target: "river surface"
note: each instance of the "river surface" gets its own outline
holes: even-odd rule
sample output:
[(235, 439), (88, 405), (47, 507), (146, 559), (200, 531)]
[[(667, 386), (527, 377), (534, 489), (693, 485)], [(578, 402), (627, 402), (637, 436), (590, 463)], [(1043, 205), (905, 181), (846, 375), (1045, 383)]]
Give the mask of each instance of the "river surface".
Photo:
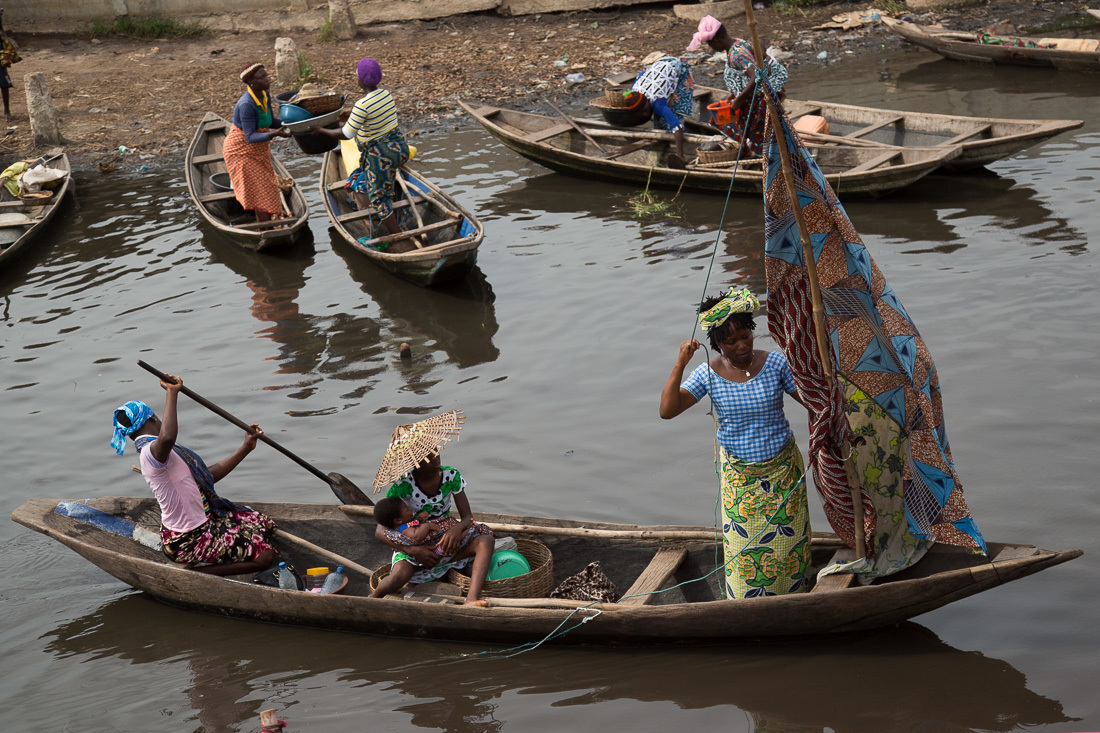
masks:
[[(9, 731), (256, 731), (260, 709), (275, 708), (293, 731), (512, 731), (703, 730), (762, 731), (1098, 730), (1100, 505), (1095, 496), (1100, 408), (1100, 256), (1091, 240), (1100, 226), (1100, 123), (1095, 122), (1095, 77), (1028, 69), (987, 69), (906, 53), (794, 70), (790, 96), (969, 115), (1087, 119), (1085, 126), (992, 165), (984, 175), (935, 177), (884, 200), (846, 204), (856, 227), (928, 342), (940, 371), (950, 441), (975, 519), (988, 539), (1085, 550), (1083, 558), (878, 632), (817, 642), (688, 650), (543, 648), (507, 659), (479, 657), (481, 647), (306, 630), (224, 619), (170, 608), (137, 593), (52, 540), (10, 522), (0, 523), (0, 719)], [(394, 279), (332, 239), (315, 186), (319, 159), (294, 157), (291, 171), (308, 184), (313, 242), (281, 256), (256, 256), (201, 229), (179, 173), (78, 177), (78, 202), (44, 245), (0, 277), (0, 432), (4, 448), (0, 506), (5, 516), (28, 498), (147, 494), (130, 447), (121, 459), (109, 448), (111, 409), (130, 398), (162, 407), (161, 389), (135, 360), (181, 375), (188, 386), (251, 422), (326, 471), (337, 470), (367, 488), (394, 426), (440, 410), (463, 408), (467, 426), (444, 456), (465, 473), (474, 510), (644, 523), (710, 523), (717, 488), (712, 465), (713, 424), (700, 406), (669, 423), (657, 418), (658, 395), (681, 342), (693, 333), (693, 302), (734, 282), (764, 291), (761, 201), (736, 198), (722, 221), (723, 196), (683, 195), (680, 218), (644, 223), (624, 211), (634, 187), (565, 178), (527, 162), (466, 124), (418, 137), (417, 167), (482, 217), (487, 232), (474, 278), (456, 287), (433, 292)], [(333, 502), (328, 487), (263, 445), (219, 488), (234, 500)], [(187, 399), (181, 399), (181, 440), (215, 461), (239, 444), (240, 432)], [(806, 445), (805, 421), (789, 403), (800, 445)], [(815, 528), (828, 529), (818, 502), (812, 501)], [(397, 357), (401, 342), (412, 345), (411, 362)], [(773, 346), (761, 328), (757, 346)]]

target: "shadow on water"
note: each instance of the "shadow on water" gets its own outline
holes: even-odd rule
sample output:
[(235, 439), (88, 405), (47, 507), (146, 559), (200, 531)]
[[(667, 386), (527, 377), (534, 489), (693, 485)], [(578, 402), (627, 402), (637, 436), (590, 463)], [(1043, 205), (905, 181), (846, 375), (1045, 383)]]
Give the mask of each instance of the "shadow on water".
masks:
[[(904, 88), (908, 94), (949, 92), (953, 93), (976, 92), (986, 93), (993, 90), (1001, 94), (1053, 94), (1090, 99), (1095, 96), (1096, 77), (1087, 73), (1055, 72), (1045, 68), (1021, 66), (1005, 66), (990, 64), (968, 64), (938, 57), (900, 72), (896, 76), (897, 85)], [(1018, 118), (1043, 118), (1052, 117), (1041, 108), (1031, 107), (1004, 108), (1000, 113), (985, 115)]]
[(446, 354), (447, 361), (460, 369), (496, 361), (500, 352), (492, 341), (499, 328), (494, 305), (496, 297), (483, 272), (476, 266), (465, 278), (430, 288), (421, 287), (390, 274), (368, 260), (331, 229), (333, 250), (344, 262), (352, 279), (379, 308), (381, 317), (387, 322), (386, 333), (380, 336), (384, 352), (396, 355), (402, 343), (408, 343), (413, 353), (412, 360), (402, 360), (400, 369), (411, 386), (426, 376), (437, 360), (432, 351), (438, 349)]
[[(205, 730), (227, 730), (244, 721), (253, 721), (267, 703), (255, 698), (271, 691), (272, 678), (282, 687), (304, 680), (296, 689), (311, 689), (333, 675), (350, 690), (373, 684), (413, 698), (394, 711), (408, 714), (413, 727), (471, 733), (503, 729), (502, 701), (515, 694), (548, 696), (551, 707), (584, 706), (611, 701), (670, 702), (686, 710), (732, 705), (750, 714), (756, 731), (793, 728), (801, 731), (938, 730), (1009, 730), (1071, 721), (1059, 702), (1030, 691), (1024, 674), (1003, 661), (950, 647), (929, 629), (911, 622), (879, 632), (806, 643), (702, 649), (543, 649), (513, 658), (468, 658), (442, 666), (477, 647), (303, 631), (202, 616), (164, 606), (142, 594), (131, 593), (43, 634), (46, 652), (57, 657), (116, 658), (139, 666), (186, 663), (193, 676), (187, 695)], [(360, 695), (362, 703), (348, 698), (341, 713), (353, 716), (371, 695)], [(203, 630), (201, 635), (179, 633), (185, 626)]]
[[(1032, 246), (1047, 246), (1057, 241), (1059, 248), (1072, 254), (1082, 254), (1087, 248), (1087, 236), (1066, 218), (1058, 215), (1041, 201), (1035, 189), (1017, 184), (1014, 180), (987, 169), (979, 169), (964, 175), (930, 176), (914, 184), (888, 200), (872, 203), (856, 202), (844, 205), (860, 233), (886, 237), (896, 241), (938, 243), (934, 251), (950, 252), (966, 246), (967, 231), (960, 226), (965, 220), (980, 220), (1012, 233)], [(906, 221), (906, 226), (898, 227), (898, 220)]]

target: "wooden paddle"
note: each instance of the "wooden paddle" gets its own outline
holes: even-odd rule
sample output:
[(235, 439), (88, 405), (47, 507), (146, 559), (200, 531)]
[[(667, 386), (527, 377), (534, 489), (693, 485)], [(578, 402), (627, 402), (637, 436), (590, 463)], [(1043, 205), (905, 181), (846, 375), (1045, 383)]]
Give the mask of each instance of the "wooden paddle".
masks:
[[(359, 505), (373, 505), (372, 500), (363, 493), (357, 486), (344, 476), (336, 472), (324, 473), (314, 466), (290, 451), (265, 434), (257, 437), (258, 439), (274, 448), (328, 484), (333, 492), (342, 504)], [(247, 432), (251, 431), (250, 425), (229, 413), (185, 386), (182, 386), (180, 391), (196, 402), (233, 424)], [(160, 371), (143, 361), (138, 359), (137, 365), (164, 381), (170, 381), (168, 375)]]

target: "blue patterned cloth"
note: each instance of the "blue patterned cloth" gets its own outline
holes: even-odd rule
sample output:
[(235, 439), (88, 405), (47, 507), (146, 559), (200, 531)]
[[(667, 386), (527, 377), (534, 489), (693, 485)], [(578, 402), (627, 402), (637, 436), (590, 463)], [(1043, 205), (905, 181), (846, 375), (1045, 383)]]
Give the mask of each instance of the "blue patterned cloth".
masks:
[[(144, 403), (139, 401), (130, 401), (116, 409), (113, 414), (114, 433), (110, 444), (120, 456), (124, 453), (126, 443), (125, 438), (139, 429), (154, 413), (152, 409)], [(131, 424), (127, 427), (118, 422), (117, 413), (121, 411), (126, 414)]]
[(793, 435), (792, 431), (783, 411), (783, 394), (796, 392), (796, 386), (787, 361), (782, 352), (768, 352), (763, 368), (751, 379), (743, 383), (730, 382), (717, 374), (705, 363), (698, 366), (681, 385), (698, 400), (710, 392), (719, 422), (717, 440), (732, 456), (750, 463), (759, 463), (771, 460), (781, 452)]

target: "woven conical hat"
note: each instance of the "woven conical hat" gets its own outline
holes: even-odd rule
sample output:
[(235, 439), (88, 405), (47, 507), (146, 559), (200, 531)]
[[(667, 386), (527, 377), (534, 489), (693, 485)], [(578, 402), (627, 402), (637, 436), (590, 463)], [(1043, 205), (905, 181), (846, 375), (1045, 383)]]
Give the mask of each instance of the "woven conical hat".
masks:
[(460, 410), (452, 410), (409, 425), (402, 425), (397, 427), (374, 480), (375, 493), (408, 473), (433, 454), (454, 435), (456, 439), (464, 421), (464, 413)]

